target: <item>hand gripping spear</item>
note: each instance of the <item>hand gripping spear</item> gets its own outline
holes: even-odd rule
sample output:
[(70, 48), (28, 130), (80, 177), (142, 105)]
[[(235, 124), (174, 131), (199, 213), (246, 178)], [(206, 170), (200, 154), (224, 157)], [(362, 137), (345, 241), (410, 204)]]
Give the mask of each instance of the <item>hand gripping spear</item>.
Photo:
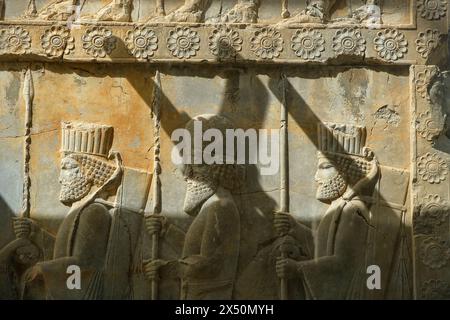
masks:
[[(289, 212), (289, 181), (288, 136), (288, 111), (286, 99), (286, 82), (287, 80), (285, 75), (281, 73), (280, 85), (281, 89), (280, 121), (280, 144), (279, 148), (280, 162), (280, 212)], [(283, 277), (284, 278), (280, 278), (280, 296), (281, 300), (288, 300), (288, 292), (287, 279)], [(280, 251), (282, 258), (286, 258), (287, 254), (282, 246)], [(280, 235), (282, 238), (284, 235)]]

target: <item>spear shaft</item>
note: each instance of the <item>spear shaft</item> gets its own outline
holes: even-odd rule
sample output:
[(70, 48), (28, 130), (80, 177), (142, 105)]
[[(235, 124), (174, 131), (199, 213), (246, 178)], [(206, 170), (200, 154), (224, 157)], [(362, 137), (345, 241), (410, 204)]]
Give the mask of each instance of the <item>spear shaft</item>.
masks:
[[(289, 212), (289, 175), (288, 132), (288, 109), (286, 99), (286, 77), (283, 73), (281, 76), (281, 94), (280, 117), (280, 169), (280, 212)], [(288, 300), (288, 287), (286, 278), (280, 278), (280, 296), (281, 300)], [(281, 257), (286, 259), (287, 255), (282, 249), (281, 253)]]
[[(162, 91), (160, 73), (157, 69), (155, 77), (155, 84), (153, 96), (152, 113), (154, 124), (154, 155), (153, 190), (153, 197), (152, 206), (153, 215), (157, 215), (161, 214), (162, 208), (161, 183), (160, 178), (161, 169), (160, 160), (160, 138), (161, 120), (160, 116), (161, 110), (161, 95)], [(158, 259), (159, 255), (159, 232), (154, 232), (152, 235), (152, 260)], [(158, 281), (155, 276), (151, 283), (151, 294), (152, 300), (157, 300), (158, 296)]]
[(28, 69), (25, 74), (24, 79), (23, 93), (23, 97), (25, 101), (25, 123), (24, 146), (24, 158), (23, 187), (22, 210), (22, 217), (26, 218), (30, 218), (30, 184), (31, 184), (29, 163), (30, 159), (31, 134), (32, 120), (32, 107), (34, 96), (34, 89), (32, 76), (31, 69)]
[(164, 0), (156, 0), (156, 8), (155, 10), (157, 15), (160, 16), (164, 16), (166, 15), (165, 11), (165, 7)]

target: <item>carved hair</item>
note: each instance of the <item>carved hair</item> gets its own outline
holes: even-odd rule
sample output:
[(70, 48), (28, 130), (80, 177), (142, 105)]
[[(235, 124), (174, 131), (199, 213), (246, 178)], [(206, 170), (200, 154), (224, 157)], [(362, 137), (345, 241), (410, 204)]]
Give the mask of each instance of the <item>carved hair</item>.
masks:
[[(203, 164), (199, 165), (194, 165), (202, 167), (202, 170), (193, 171), (193, 165), (186, 165), (185, 172), (185, 176), (189, 178), (201, 174), (203, 179), (209, 180), (231, 191), (236, 192), (242, 187), (245, 177), (245, 166), (234, 164)], [(202, 121), (202, 128), (203, 132), (209, 129), (216, 129), (220, 131), (224, 137), (226, 134), (226, 130), (235, 128), (231, 120), (224, 116), (213, 114), (205, 114), (197, 116), (187, 123), (186, 128), (194, 137), (194, 121)], [(203, 152), (204, 148), (208, 145), (208, 141), (204, 141), (200, 150), (192, 150), (192, 156), (196, 152)], [(227, 156), (227, 151), (225, 148), (222, 153)], [(236, 164), (236, 158), (232, 159)], [(236, 157), (237, 152), (234, 152), (234, 156)]]
[(354, 185), (363, 178), (370, 172), (372, 166), (371, 162), (368, 161), (363, 158), (352, 156), (340, 154), (335, 154), (327, 153), (326, 156), (337, 168), (340, 173), (345, 176), (347, 184)]
[[(224, 188), (229, 190), (233, 193), (238, 193), (242, 187), (244, 183), (245, 179), (245, 167), (242, 165), (236, 165), (218, 164), (208, 165), (200, 165), (204, 168), (207, 168), (206, 172), (201, 176), (205, 180), (209, 180)], [(194, 178), (195, 180), (195, 175), (201, 174), (197, 172), (194, 173), (192, 165), (186, 165), (185, 172), (185, 176), (188, 178)]]
[(82, 154), (71, 154), (68, 156), (77, 161), (80, 165), (82, 169), (83, 174), (86, 176), (88, 180), (92, 181), (95, 185), (99, 187), (103, 186), (106, 182), (113, 174), (116, 168), (105, 161), (99, 159), (93, 156)]

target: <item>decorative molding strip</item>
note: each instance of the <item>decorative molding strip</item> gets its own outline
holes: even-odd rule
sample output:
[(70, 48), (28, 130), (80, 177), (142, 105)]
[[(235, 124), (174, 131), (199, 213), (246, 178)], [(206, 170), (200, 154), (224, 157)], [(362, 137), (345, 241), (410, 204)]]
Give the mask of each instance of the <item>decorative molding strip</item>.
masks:
[(228, 25), (224, 26), (197, 24), (150, 24), (146, 25), (126, 24), (84, 24), (72, 25), (70, 29), (58, 23), (42, 23), (38, 24), (6, 25), (0, 23), (0, 34), (4, 38), (0, 43), (0, 61), (18, 60), (31, 61), (103, 62), (122, 63), (150, 62), (161, 63), (218, 63), (237, 62), (248, 63), (257, 62), (285, 64), (326, 64), (333, 60), (333, 64), (386, 64), (413, 65), (423, 60), (423, 51), (413, 50), (418, 33), (414, 30), (386, 29), (372, 30), (345, 26), (341, 28), (320, 28), (280, 29), (267, 26), (261, 27), (254, 25)]

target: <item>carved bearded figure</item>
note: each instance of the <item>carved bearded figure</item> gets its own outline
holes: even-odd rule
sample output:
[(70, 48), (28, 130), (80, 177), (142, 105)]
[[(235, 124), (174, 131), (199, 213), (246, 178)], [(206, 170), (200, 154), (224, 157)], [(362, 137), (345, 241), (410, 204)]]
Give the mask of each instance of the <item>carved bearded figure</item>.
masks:
[[(321, 220), (315, 233), (315, 239), (314, 257), (309, 260), (297, 261), (290, 258), (278, 257), (276, 265), (277, 274), (282, 278), (299, 279), (303, 290), (307, 298), (314, 299), (360, 299), (365, 297), (366, 283), (366, 255), (368, 236), (371, 225), (371, 221), (369, 209), (364, 197), (372, 195), (374, 184), (378, 175), (378, 163), (371, 153), (365, 146), (365, 129), (357, 126), (336, 124), (319, 125), (319, 139), (318, 166), (315, 178), (318, 184), (316, 198), (331, 205)], [(280, 234), (300, 239), (304, 238), (305, 227), (294, 220), (288, 214), (278, 213), (275, 217), (275, 227)]]
[[(158, 274), (162, 278), (173, 276), (179, 277), (182, 282), (182, 299), (232, 299), (239, 255), (240, 235), (240, 213), (238, 207), (238, 200), (234, 194), (240, 190), (243, 168), (233, 164), (186, 164), (184, 168), (184, 176), (187, 183), (187, 187), (184, 204), (184, 211), (195, 218), (187, 231), (181, 259), (176, 261), (148, 261), (146, 268), (149, 279), (155, 278)], [(233, 128), (231, 122), (224, 117), (216, 115), (203, 115), (196, 117), (187, 124), (186, 128), (194, 137), (194, 123), (201, 121), (203, 130), (218, 129), (225, 136), (225, 130)], [(193, 149), (192, 154), (201, 151)]]
[[(115, 195), (120, 184), (123, 170), (119, 153), (110, 152), (113, 139), (113, 128), (103, 125), (80, 123), (63, 123), (61, 172), (59, 180), (61, 184), (60, 201), (71, 208), (60, 226), (54, 242), (53, 259), (39, 262), (28, 268), (22, 276), (21, 293), (23, 299), (77, 299), (128, 298), (130, 291), (127, 279), (131, 261), (122, 258), (132, 256), (132, 235), (126, 234), (124, 230), (133, 230), (125, 211), (121, 210), (120, 205), (107, 201)], [(66, 284), (68, 275), (67, 268), (72, 265), (79, 266), (82, 281), (81, 290), (69, 290)], [(14, 228), (20, 228), (30, 223), (29, 219), (18, 219)], [(117, 259), (117, 254), (121, 255), (121, 260)]]

